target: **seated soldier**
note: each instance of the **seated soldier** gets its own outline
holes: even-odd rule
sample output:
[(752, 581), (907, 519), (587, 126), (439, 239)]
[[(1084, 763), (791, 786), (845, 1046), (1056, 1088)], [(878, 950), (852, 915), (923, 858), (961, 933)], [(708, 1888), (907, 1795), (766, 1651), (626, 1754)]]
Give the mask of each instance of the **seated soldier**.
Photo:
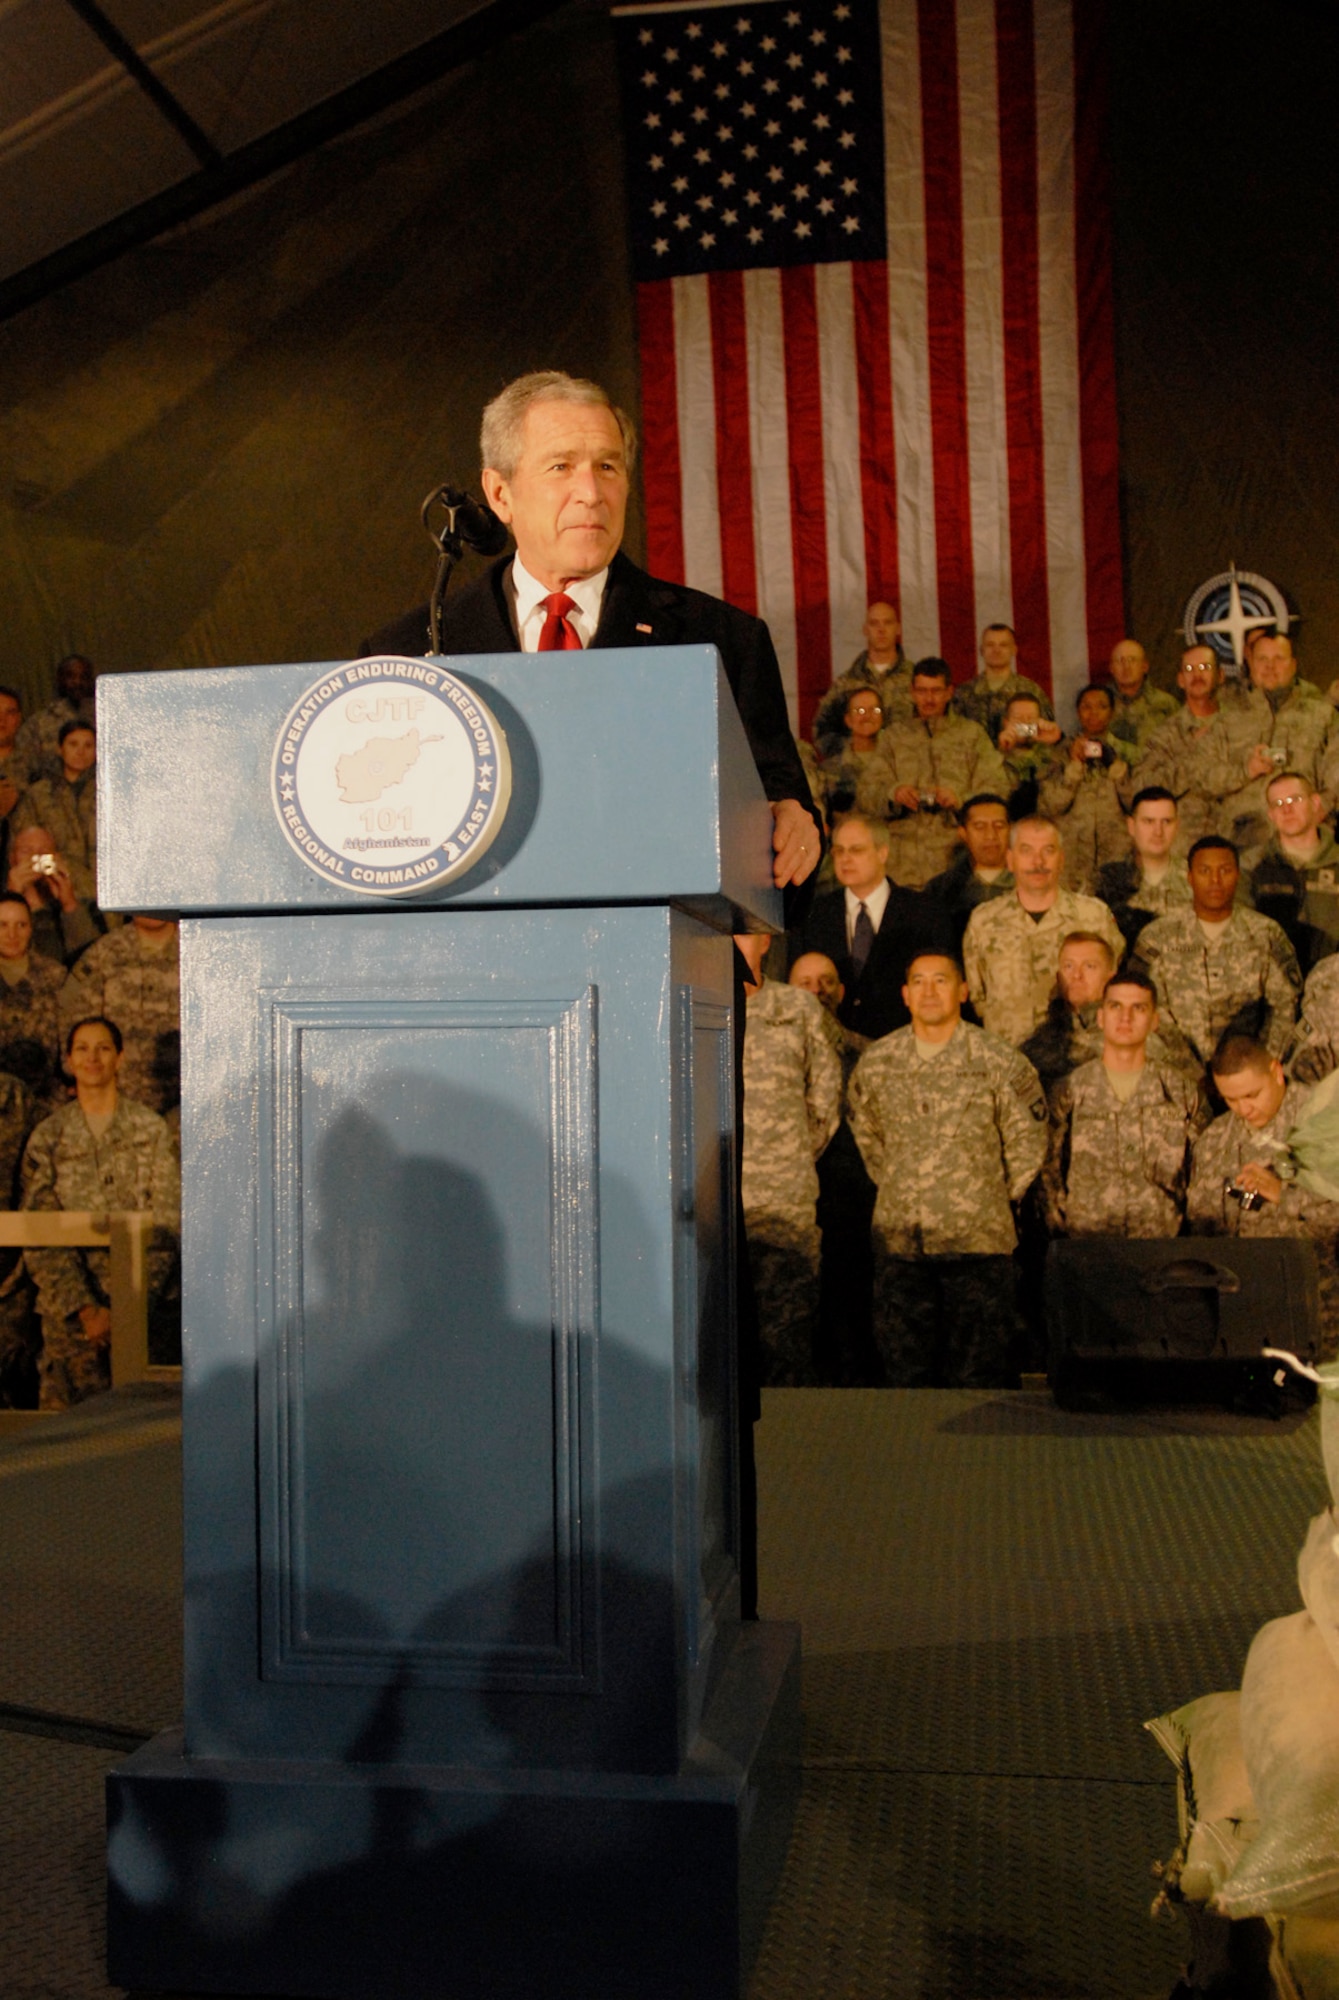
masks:
[(1308, 1087), (1288, 1082), (1281, 1065), (1258, 1039), (1240, 1035), (1226, 1036), (1213, 1056), (1213, 1080), (1227, 1109), (1196, 1139), (1187, 1207), (1191, 1234), (1254, 1237), (1303, 1236), (1315, 1241), (1321, 1286), (1322, 1358), (1331, 1360), (1339, 1349), (1339, 1269), (1334, 1251), (1339, 1230), (1339, 1203), (1314, 1195), (1296, 1179), (1289, 1141), (1312, 1095)]
[(1133, 850), (1126, 858), (1107, 863), (1099, 870), (1095, 892), (1111, 909), (1128, 949), (1132, 950), (1141, 931), (1153, 918), (1190, 904), (1191, 893), (1184, 867), (1172, 857), (1178, 835), (1179, 817), (1175, 796), (1163, 786), (1148, 786), (1135, 793), (1125, 824)]
[(1199, 1060), (1207, 1065), (1222, 1037), (1229, 1032), (1254, 1035), (1279, 1057), (1289, 1049), (1302, 981), (1295, 954), (1282, 929), (1271, 919), (1235, 905), (1241, 870), (1233, 843), (1212, 833), (1196, 841), (1190, 851), (1187, 870), (1192, 905), (1151, 922), (1140, 934), (1138, 955), (1157, 983), (1163, 1014), (1179, 1030)]
[(1114, 747), (1132, 769), (1139, 763), (1146, 742), (1159, 725), (1177, 713), (1178, 703), (1173, 696), (1148, 684), (1149, 664), (1145, 650), (1140, 643), (1131, 639), (1121, 639), (1110, 655), (1109, 676), (1116, 697), (1115, 712), (1109, 734)]
[(1021, 1043), (1021, 1051), (1036, 1069), (1048, 1094), (1052, 1086), (1097, 1052), (1091, 1045), (1091, 1036), (1101, 1033), (1097, 1026), (1099, 1002), (1116, 965), (1116, 956), (1106, 939), (1094, 933), (1077, 931), (1067, 934), (1060, 947), (1054, 995), (1048, 1005), (1045, 1020)]
[(853, 690), (843, 713), (838, 748), (812, 767), (811, 787), (829, 822), (854, 810), (885, 820), (889, 812), (893, 781), (892, 765), (880, 748), (885, 715), (878, 692), (864, 687)]
[(1271, 838), (1249, 875), (1249, 895), (1255, 909), (1277, 921), (1291, 942), (1304, 974), (1339, 947), (1339, 849), (1325, 799), (1307, 777), (1292, 771), (1281, 771), (1267, 781), (1265, 789), (1266, 810), (1273, 829)]
[(900, 620), (895, 606), (882, 600), (869, 604), (863, 629), (866, 645), (847, 671), (836, 678), (818, 705), (812, 728), (812, 738), (821, 758), (841, 753), (841, 723), (851, 694), (858, 688), (872, 689), (881, 704), (885, 725), (913, 714), (909, 691), (911, 670), (902, 652)]
[(1295, 1037), (1286, 1063), (1292, 1080), (1301, 1084), (1315, 1084), (1339, 1067), (1339, 953), (1322, 959), (1307, 977)]
[(921, 952), (910, 962), (904, 994), (911, 1023), (871, 1046), (856, 1066), (849, 1093), (851, 1127), (878, 1192), (873, 1227), (875, 1278), (874, 1335), (889, 1386), (1001, 1387), (1011, 1384), (1018, 1326), (1012, 1256), (1017, 1240), (1013, 1210), (1037, 1174), (1045, 1154), (1045, 1101), (1037, 1075), (1016, 1048), (960, 1018), (968, 991), (957, 961), (936, 952)]
[(0, 871), (7, 874), (11, 815), (36, 773), (25, 754), (16, 747), (16, 739), (23, 720), (21, 700), (14, 688), (0, 685)]
[(64, 857), (76, 895), (91, 902), (96, 899), (97, 881), (96, 844), (96, 736), (92, 721), (71, 720), (62, 724), (57, 735), (61, 775), (36, 779), (14, 810), (13, 826), (16, 832), (25, 827), (42, 826), (54, 832)]
[(818, 1159), (834, 1135), (840, 1119), (842, 1083), (841, 1064), (825, 1031), (821, 1003), (800, 988), (761, 978), (760, 967), (767, 940), (749, 938), (740, 950), (757, 949), (758, 963), (746, 988), (742, 1203), (757, 1306), (763, 1382), (776, 1386), (799, 1386), (817, 1383), (816, 1342), (819, 1293)]
[(956, 817), (967, 798), (985, 791), (1001, 795), (1007, 787), (1001, 757), (982, 728), (950, 709), (951, 673), (943, 659), (920, 660), (912, 671), (911, 695), (916, 714), (912, 719), (892, 724), (885, 730), (881, 747), (893, 766), (894, 782), (889, 828), (892, 840), (889, 869), (893, 881), (917, 890), (951, 863), (959, 841)]
[[(29, 1138), (23, 1160), (21, 1208), (29, 1210), (151, 1211), (155, 1218), (154, 1240), (149, 1251), (150, 1292), (162, 1292), (172, 1271), (179, 1228), (180, 1186), (176, 1152), (165, 1121), (149, 1108), (120, 1095), (116, 1086), (122, 1038), (114, 1022), (96, 1018), (74, 1023), (66, 1040), (66, 1059), (75, 1084), (76, 1099), (38, 1125)], [(110, 1386), (109, 1344), (111, 1328), (108, 1250), (29, 1248), (23, 1257), (36, 1286), (43, 1341), (39, 1364), (41, 1409), (60, 1410)]]
[(1092, 895), (1102, 868), (1129, 855), (1130, 838), (1125, 825), (1125, 800), (1128, 795), (1129, 767), (1114, 750), (1108, 737), (1115, 704), (1109, 688), (1090, 684), (1077, 697), (1078, 728), (1063, 756), (1057, 755), (1042, 778), (1039, 793), (1039, 808), (1060, 826), (1065, 846), (1064, 887)]
[(1156, 990), (1145, 972), (1129, 965), (1112, 975), (1097, 1007), (1097, 1024), (1102, 1037), (1101, 1054), (1057, 1081), (1049, 1093), (1050, 1130), (1042, 1186), (1047, 1226), (1052, 1235), (1148, 1238), (1177, 1236), (1183, 1222), (1192, 1140), (1204, 1122), (1204, 1093), (1184, 1070), (1148, 1055), (1148, 1041), (1157, 1024)]
[(44, 1116), (64, 1094), (58, 996), (66, 978), (63, 966), (40, 956), (33, 947), (33, 923), (26, 898), (13, 893), (0, 894), (0, 1068), (20, 1078)]
[(962, 845), (949, 866), (924, 886), (924, 900), (947, 919), (955, 945), (960, 946), (967, 922), (977, 905), (1013, 890), (1015, 882), (1007, 863), (1010, 829), (1006, 801), (997, 794), (981, 793), (967, 799), (959, 815)]
[(1011, 816), (1017, 819), (1037, 812), (1040, 782), (1051, 767), (1057, 746), (1062, 742), (1063, 733), (1058, 724), (1044, 713), (1041, 703), (1034, 694), (1016, 694), (1008, 701), (999, 735), (998, 747), (1004, 759)]
[(1000, 730), (1009, 702), (1014, 695), (1025, 694), (1037, 698), (1044, 718), (1050, 719), (1053, 713), (1048, 697), (1038, 684), (1017, 671), (1018, 643), (1013, 629), (1006, 624), (992, 623), (982, 630), (979, 650), (983, 669), (974, 679), (957, 688), (953, 699), (956, 712), (984, 727), (993, 744), (998, 742)]
[(1115, 959), (1122, 942), (1108, 908), (1095, 899), (1060, 887), (1064, 846), (1055, 823), (1039, 815), (1017, 821), (1012, 828), (1008, 859), (1016, 881), (1014, 891), (979, 906), (971, 915), (964, 937), (964, 958), (971, 999), (981, 1021), (992, 1032), (1020, 1045), (1044, 1019), (1052, 994), (1062, 940), (1073, 931), (1091, 932), (1106, 940)]
[(93, 944), (71, 971), (59, 996), (62, 1029), (76, 1019), (98, 1014), (116, 1020), (125, 1041), (118, 1076), (118, 1089), (166, 1116), (180, 1102), (179, 1053), (180, 1020), (178, 927), (176, 921), (137, 914), (126, 924)]
[(48, 828), (40, 824), (23, 827), (13, 834), (10, 844), (10, 863), (6, 885), (8, 892), (21, 896), (29, 907), (36, 951), (68, 967), (107, 927), (91, 898), (77, 895), (71, 873)]

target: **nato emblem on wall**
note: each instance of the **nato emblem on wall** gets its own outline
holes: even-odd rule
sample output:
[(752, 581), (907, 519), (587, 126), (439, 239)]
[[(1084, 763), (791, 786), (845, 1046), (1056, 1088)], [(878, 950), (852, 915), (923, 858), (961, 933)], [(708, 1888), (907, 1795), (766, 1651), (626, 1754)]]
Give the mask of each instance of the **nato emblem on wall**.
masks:
[(1189, 597), (1182, 620), (1185, 646), (1209, 645), (1226, 672), (1239, 671), (1244, 663), (1247, 644), (1256, 632), (1273, 631), (1286, 637), (1296, 619), (1283, 592), (1263, 574), (1238, 570), (1233, 563), (1228, 571), (1209, 578)]
[(438, 664), (395, 656), (350, 661), (313, 682), (291, 708), (275, 740), (271, 792), (280, 827), (299, 857), (324, 879), (358, 894), (396, 896), (451, 882), (479, 861), (503, 826), (510, 795), (511, 769), (506, 737), (481, 697)]

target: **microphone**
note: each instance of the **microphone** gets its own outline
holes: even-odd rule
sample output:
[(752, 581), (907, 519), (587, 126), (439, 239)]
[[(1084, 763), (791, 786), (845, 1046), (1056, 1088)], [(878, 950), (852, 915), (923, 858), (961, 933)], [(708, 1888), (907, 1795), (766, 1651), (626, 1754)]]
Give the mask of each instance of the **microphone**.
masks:
[(420, 510), (426, 527), (429, 509), (440, 504), (448, 516), (443, 535), (456, 538), (481, 555), (490, 557), (501, 554), (507, 546), (508, 530), (504, 523), (481, 501), (477, 501), (467, 492), (444, 485), (430, 493)]

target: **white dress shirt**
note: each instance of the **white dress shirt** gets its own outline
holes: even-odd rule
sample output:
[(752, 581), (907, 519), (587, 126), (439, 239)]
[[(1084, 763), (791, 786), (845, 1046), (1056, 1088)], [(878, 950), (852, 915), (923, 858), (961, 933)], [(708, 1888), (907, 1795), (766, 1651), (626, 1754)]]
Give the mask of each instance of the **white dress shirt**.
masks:
[[(547, 617), (543, 601), (552, 594), (549, 588), (532, 577), (517, 555), (505, 576), (505, 586), (521, 650), (530, 653), (538, 650), (540, 636)], [(589, 646), (597, 628), (608, 575), (608, 566), (593, 576), (568, 583), (565, 588), (575, 607), (567, 616), (583, 647)]]
[[(863, 900), (875, 935), (879, 932), (890, 893), (890, 884), (887, 877), (883, 877)], [(853, 943), (855, 927), (862, 900), (848, 887), (845, 892), (846, 936), (849, 951)]]

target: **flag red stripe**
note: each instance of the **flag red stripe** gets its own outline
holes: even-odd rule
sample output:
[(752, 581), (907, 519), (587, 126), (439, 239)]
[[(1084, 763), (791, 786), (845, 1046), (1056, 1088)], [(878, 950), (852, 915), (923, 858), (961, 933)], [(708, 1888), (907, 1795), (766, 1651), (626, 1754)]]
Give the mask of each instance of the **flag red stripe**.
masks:
[(861, 446), (861, 479), (867, 590), (870, 602), (885, 597), (897, 606), (900, 593), (897, 527), (897, 501), (890, 350), (891, 342), (887, 263), (881, 260), (853, 264), (853, 293)]
[(807, 732), (815, 703), (832, 680), (820, 362), (815, 281), (813, 267), (783, 268), (781, 282), (791, 489), (792, 544), (797, 650), (797, 680), (801, 730)]
[(1089, 656), (1093, 662), (1104, 660), (1125, 630), (1119, 488), (1119, 447), (1115, 368), (1110, 189), (1105, 147), (1108, 120), (1105, 4), (1101, 0), (1074, 0), (1075, 130), (1075, 248), (1079, 341), (1080, 426)]
[(1032, 0), (997, 0), (997, 79), (999, 122), (1005, 402), (1013, 611), (1015, 627), (1024, 634), (1027, 672), (1049, 689), (1052, 682), (1040, 339), (1036, 86)]
[(711, 273), (708, 284), (715, 394), (716, 455), (722, 565), (722, 592), (726, 601), (756, 616), (758, 606), (749, 414), (749, 381), (742, 272)]
[(640, 351), (643, 482), (647, 561), (652, 573), (669, 581), (682, 582), (685, 576), (681, 475), (678, 433), (677, 384), (672, 283), (667, 280), (640, 283), (637, 288)]
[(959, 680), (969, 677), (975, 665), (975, 611), (967, 416), (965, 308), (956, 27), (954, 8), (940, 0), (918, 0), (926, 237), (928, 359), (941, 648)]

